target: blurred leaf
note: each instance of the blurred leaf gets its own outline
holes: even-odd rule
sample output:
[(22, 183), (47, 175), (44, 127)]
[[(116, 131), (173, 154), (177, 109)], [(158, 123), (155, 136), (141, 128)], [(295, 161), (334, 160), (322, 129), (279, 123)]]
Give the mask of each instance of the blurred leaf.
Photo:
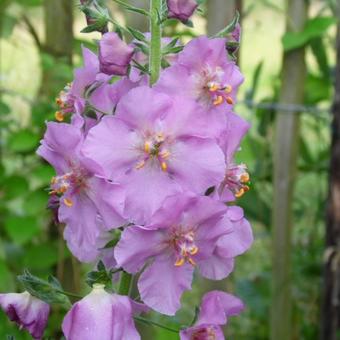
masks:
[(1, 276), (0, 285), (0, 292), (13, 290), (14, 286), (14, 281), (9, 269), (4, 261), (0, 260), (0, 278)]
[(15, 26), (17, 22), (17, 19), (14, 17), (5, 13), (6, 14), (2, 14), (1, 22), (2, 26), (0, 32), (1, 30), (1, 33), (2, 37), (6, 39), (10, 37)]
[(16, 152), (27, 152), (32, 151), (37, 147), (39, 140), (39, 136), (31, 131), (26, 129), (22, 130), (12, 133), (9, 138), (8, 142), (8, 146), (11, 151)]
[(34, 245), (29, 247), (26, 251), (26, 255), (24, 260), (24, 264), (28, 267), (33, 269), (40, 270), (49, 268), (57, 263), (58, 259), (58, 254), (57, 249), (55, 245), (51, 243), (45, 244)]
[(3, 182), (2, 186), (5, 193), (5, 198), (7, 199), (11, 199), (19, 197), (24, 195), (28, 190), (29, 189), (29, 185), (27, 179), (24, 177), (13, 175), (14, 176), (6, 177)]
[(43, 164), (42, 164), (32, 171), (32, 177), (34, 177), (36, 181), (38, 181), (40, 186), (47, 186), (50, 184), (51, 178), (55, 175), (55, 171), (54, 170), (51, 166)]
[(0, 116), (2, 115), (6, 115), (10, 113), (10, 111), (11, 111), (9, 106), (5, 103), (2, 101), (0, 101)]
[(235, 15), (231, 22), (224, 28), (215, 35), (215, 37), (223, 37), (227, 36), (227, 35), (235, 30), (237, 24), (239, 23), (240, 15), (238, 11), (236, 11)]
[(29, 241), (37, 234), (39, 233), (40, 229), (36, 219), (34, 217), (30, 217), (24, 216), (26, 217), (16, 216), (10, 216), (5, 219), (4, 223), (4, 227), (8, 236), (12, 239), (14, 243), (21, 244), (27, 243)]
[(308, 43), (311, 39), (323, 36), (330, 26), (334, 25), (337, 21), (336, 18), (330, 17), (316, 17), (308, 20), (305, 27), (303, 31), (299, 32), (286, 32), (282, 39), (283, 46), (285, 51), (289, 51), (303, 46)]
[(16, 0), (18, 3), (22, 5), (31, 7), (36, 6), (41, 6), (43, 2), (43, 0)]
[(250, 89), (248, 90), (247, 91), (245, 97), (246, 101), (253, 101), (257, 91), (259, 80), (262, 70), (263, 64), (263, 60), (262, 59), (257, 65), (253, 74), (252, 84)]
[(30, 294), (35, 296), (40, 299), (50, 304), (55, 303), (68, 304), (69, 306), (70, 302), (69, 299), (63, 294), (58, 291), (60, 291), (59, 287), (56, 287), (55, 281), (49, 282), (41, 279), (31, 274), (26, 270), (23, 275), (18, 276), (18, 280), (22, 283), (25, 288)]
[(23, 208), (24, 210), (27, 215), (35, 215), (39, 216), (42, 212), (46, 210), (47, 200), (48, 202), (48, 197), (47, 192), (43, 191), (42, 189), (38, 189), (37, 191), (31, 192), (26, 196), (24, 201), (23, 204)]
[(329, 80), (319, 76), (316, 76), (312, 74), (308, 74), (307, 77), (305, 87), (306, 87), (305, 94), (305, 99), (306, 103), (311, 104), (315, 104), (321, 101), (330, 99), (331, 92), (331, 88)]
[(329, 63), (326, 51), (327, 49), (321, 37), (311, 39), (310, 44), (312, 52), (315, 57), (318, 64), (318, 66), (324, 78), (327, 79), (330, 77), (330, 72)]
[(250, 220), (254, 220), (265, 225), (268, 229), (271, 224), (271, 208), (260, 196), (257, 191), (261, 185), (259, 182), (258, 185), (252, 186), (250, 190), (241, 198), (237, 200), (237, 205), (241, 206), (245, 210), (245, 214)]

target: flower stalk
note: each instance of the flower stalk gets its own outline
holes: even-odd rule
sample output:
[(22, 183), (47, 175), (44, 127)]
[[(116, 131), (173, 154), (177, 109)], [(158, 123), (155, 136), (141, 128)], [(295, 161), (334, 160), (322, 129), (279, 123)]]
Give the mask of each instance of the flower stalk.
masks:
[(150, 74), (150, 85), (152, 85), (158, 80), (160, 72), (161, 66), (161, 34), (162, 36), (161, 27), (161, 23), (159, 19), (161, 11), (162, 1), (160, 0), (150, 0), (150, 31), (151, 33), (150, 52), (149, 68)]

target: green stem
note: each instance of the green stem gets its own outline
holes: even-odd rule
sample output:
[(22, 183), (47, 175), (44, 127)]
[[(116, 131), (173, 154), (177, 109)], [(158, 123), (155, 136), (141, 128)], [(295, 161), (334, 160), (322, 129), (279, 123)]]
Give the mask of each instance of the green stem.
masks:
[(83, 297), (83, 296), (76, 294), (68, 292), (62, 290), (58, 290), (58, 292), (64, 295), (75, 298), (80, 299), (84, 298)]
[(179, 330), (174, 329), (170, 327), (166, 326), (154, 321), (137, 316), (136, 316), (133, 318), (137, 321), (141, 322), (145, 324), (148, 324), (156, 326), (160, 328), (162, 328), (171, 332), (177, 333), (178, 335), (179, 331)]
[(150, 59), (149, 63), (150, 77), (150, 85), (152, 85), (158, 80), (160, 72), (161, 66), (161, 36), (162, 32), (161, 28), (161, 24), (159, 21), (159, 16), (161, 12), (161, 8), (162, 0), (150, 0), (150, 30), (151, 34), (150, 51)]
[(121, 295), (129, 295), (130, 288), (132, 279), (132, 275), (124, 271), (121, 273), (121, 277), (118, 292)]

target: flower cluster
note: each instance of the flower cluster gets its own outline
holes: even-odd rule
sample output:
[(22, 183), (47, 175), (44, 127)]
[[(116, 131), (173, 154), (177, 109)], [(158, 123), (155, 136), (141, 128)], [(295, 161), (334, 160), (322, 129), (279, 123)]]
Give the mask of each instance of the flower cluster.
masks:
[[(56, 122), (48, 122), (46, 132), (37, 153), (53, 166), (56, 172), (50, 183), (50, 206), (54, 209), (59, 222), (65, 224), (64, 237), (71, 252), (82, 262), (94, 262), (102, 260), (117, 269), (133, 275), (138, 274), (138, 289), (142, 305), (127, 297), (106, 292), (103, 285), (95, 285), (91, 293), (73, 306), (64, 319), (63, 330), (66, 339), (140, 339), (132, 320), (135, 314), (150, 309), (168, 315), (174, 315), (181, 306), (181, 297), (184, 291), (191, 289), (194, 271), (211, 280), (222, 280), (233, 271), (235, 257), (243, 253), (251, 246), (253, 239), (251, 228), (235, 201), (249, 190), (249, 176), (245, 164), (237, 164), (233, 157), (250, 125), (233, 112), (237, 91), (243, 80), (241, 72), (226, 50), (227, 39), (202, 37), (191, 40), (178, 54), (168, 56), (165, 67), (154, 87), (147, 86), (149, 75), (142, 70), (148, 60), (140, 43), (126, 44), (116, 33), (106, 32), (99, 42), (98, 54), (83, 47), (84, 66), (75, 70), (73, 82), (65, 87), (57, 99)], [(223, 339), (220, 326), (226, 323), (226, 316), (238, 314), (244, 306), (237, 298), (222, 292), (210, 292), (204, 296), (198, 319), (194, 325), (180, 332), (181, 339)], [(44, 319), (36, 326), (20, 317), (14, 295), (0, 300), (10, 317), (28, 329), (34, 337), (40, 338), (48, 311), (44, 305)], [(182, 13), (181, 21), (186, 21), (198, 5), (193, 1), (168, 1), (169, 17), (175, 17)], [(115, 229), (121, 231), (120, 238), (113, 248), (107, 248)], [(164, 50), (168, 49), (173, 42), (165, 38), (162, 44)], [(151, 37), (146, 33), (143, 42), (146, 46)], [(33, 302), (28, 308), (37, 309)], [(26, 294), (25, 299), (36, 299)]]

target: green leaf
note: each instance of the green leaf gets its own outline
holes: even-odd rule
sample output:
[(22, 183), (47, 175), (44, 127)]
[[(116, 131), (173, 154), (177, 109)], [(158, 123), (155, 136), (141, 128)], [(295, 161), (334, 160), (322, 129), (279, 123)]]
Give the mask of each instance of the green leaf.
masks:
[(10, 136), (8, 142), (8, 146), (11, 151), (16, 152), (27, 152), (32, 151), (38, 146), (39, 140), (40, 139), (38, 135), (29, 130), (25, 129), (12, 133)]
[(51, 281), (49, 282), (41, 279), (31, 274), (26, 270), (23, 275), (18, 276), (18, 280), (22, 283), (26, 290), (32, 295), (50, 304), (56, 303), (57, 304), (70, 304), (69, 300), (64, 294), (60, 293), (60, 289), (58, 288), (58, 284), (54, 280), (48, 279)]
[(127, 27), (127, 29), (133, 37), (139, 41), (143, 42), (144, 43), (148, 43), (148, 42), (145, 37), (143, 33), (138, 30), (134, 29), (131, 27)]
[(24, 260), (24, 264), (28, 267), (39, 270), (47, 269), (56, 264), (58, 260), (58, 254), (56, 246), (51, 243), (46, 244), (42, 244), (31, 246), (26, 250), (26, 255)]
[(240, 15), (238, 11), (236, 11), (235, 15), (232, 21), (223, 29), (214, 36), (217, 37), (224, 37), (226, 36), (235, 30), (236, 25), (239, 23)]
[(132, 6), (124, 1), (118, 0), (112, 0), (115, 2), (119, 4), (127, 10), (133, 12), (147, 16), (149, 16), (149, 13), (145, 10), (144, 9), (133, 6)]
[(0, 32), (1, 30), (1, 33), (2, 37), (6, 39), (10, 37), (17, 22), (17, 19), (14, 17), (7, 14), (3, 14), (5, 15), (2, 15), (1, 22), (2, 26)]
[(2, 187), (4, 191), (6, 200), (16, 198), (22, 196), (28, 191), (29, 187), (28, 180), (24, 177), (14, 175), (5, 178), (2, 184)]
[(14, 281), (10, 271), (5, 262), (0, 260), (0, 278), (1, 276), (0, 285), (0, 290), (1, 292), (5, 291), (9, 291), (13, 290), (14, 286)]
[(284, 35), (282, 39), (283, 47), (285, 51), (289, 51), (303, 46), (310, 42), (311, 39), (323, 36), (329, 28), (329, 27), (333, 25), (337, 22), (336, 18), (330, 17), (316, 17), (308, 20), (303, 31), (299, 32), (288, 32)]
[(43, 164), (39, 164), (39, 166), (35, 169), (33, 170), (31, 174), (34, 179), (38, 182), (40, 186), (44, 186), (45, 187), (50, 184), (50, 182), (53, 176), (55, 176), (55, 172), (53, 168), (51, 166)]
[(112, 271), (107, 271), (103, 262), (101, 261), (100, 260), (97, 266), (97, 270), (92, 271), (88, 273), (85, 280), (87, 284), (91, 287), (95, 284), (104, 284), (106, 288), (111, 289), (112, 289)]
[(4, 227), (8, 235), (14, 243), (20, 244), (24, 244), (31, 240), (36, 235), (39, 233), (40, 229), (36, 219), (34, 217), (10, 216), (5, 219), (4, 223)]
[(256, 93), (257, 91), (259, 80), (262, 70), (263, 64), (263, 60), (257, 64), (257, 65), (255, 69), (252, 81), (252, 85), (250, 89), (246, 92), (246, 96), (245, 97), (247, 101), (253, 101)]
[(6, 115), (10, 113), (10, 111), (11, 111), (9, 106), (5, 103), (2, 101), (0, 101), (0, 116), (2, 115)]
[(307, 76), (306, 83), (305, 88), (306, 86), (306, 92), (305, 90), (306, 95), (305, 102), (310, 105), (315, 104), (321, 101), (330, 99), (331, 91), (331, 86), (329, 79), (325, 79), (324, 77), (317, 76), (312, 74), (308, 74)]
[(48, 202), (48, 196), (46, 192), (40, 189), (33, 192), (31, 192), (26, 196), (24, 201), (23, 204), (23, 208), (26, 214), (29, 215), (39, 215), (46, 210), (47, 200)]
[(331, 75), (330, 68), (327, 53), (327, 49), (321, 37), (317, 37), (319, 38), (315, 38), (310, 41), (310, 46), (313, 54), (317, 62), (320, 71), (324, 78), (326, 79), (330, 78), (330, 73)]

